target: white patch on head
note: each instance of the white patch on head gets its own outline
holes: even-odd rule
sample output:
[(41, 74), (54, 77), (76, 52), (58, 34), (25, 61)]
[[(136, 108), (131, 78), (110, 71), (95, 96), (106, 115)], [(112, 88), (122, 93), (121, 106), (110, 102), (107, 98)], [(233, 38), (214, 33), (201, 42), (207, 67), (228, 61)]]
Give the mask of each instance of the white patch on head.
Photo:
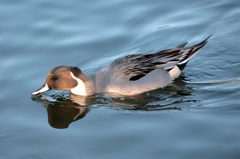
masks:
[(37, 95), (38, 94), (46, 91), (50, 89), (49, 88), (47, 84), (45, 84), (45, 86), (34, 92), (32, 92), (32, 95)]
[(70, 73), (73, 79), (75, 79), (77, 81), (78, 85), (74, 88), (70, 90), (73, 94), (86, 96), (87, 95), (86, 92), (86, 88), (84, 82), (78, 78), (74, 76), (74, 75), (70, 70)]
[(172, 80), (177, 79), (175, 78), (179, 77), (180, 73), (181, 75), (181, 70), (177, 67), (179, 66), (175, 66), (174, 68), (169, 71), (169, 72), (171, 79)]

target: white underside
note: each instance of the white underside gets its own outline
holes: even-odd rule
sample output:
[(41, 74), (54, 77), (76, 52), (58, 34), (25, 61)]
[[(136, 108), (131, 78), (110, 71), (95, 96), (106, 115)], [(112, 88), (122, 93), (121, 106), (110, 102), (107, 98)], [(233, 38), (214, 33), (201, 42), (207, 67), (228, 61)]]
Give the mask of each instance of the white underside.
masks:
[(170, 73), (171, 80), (173, 80), (180, 76), (181, 72), (181, 71), (178, 66), (175, 66), (174, 68), (169, 71), (169, 75)]

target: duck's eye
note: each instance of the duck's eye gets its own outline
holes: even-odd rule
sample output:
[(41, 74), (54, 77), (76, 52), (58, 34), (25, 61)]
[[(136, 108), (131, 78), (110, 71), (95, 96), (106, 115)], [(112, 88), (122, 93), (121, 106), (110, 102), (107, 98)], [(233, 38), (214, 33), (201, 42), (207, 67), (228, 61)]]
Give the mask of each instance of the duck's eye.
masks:
[(52, 77), (52, 80), (55, 81), (59, 78), (57, 77)]

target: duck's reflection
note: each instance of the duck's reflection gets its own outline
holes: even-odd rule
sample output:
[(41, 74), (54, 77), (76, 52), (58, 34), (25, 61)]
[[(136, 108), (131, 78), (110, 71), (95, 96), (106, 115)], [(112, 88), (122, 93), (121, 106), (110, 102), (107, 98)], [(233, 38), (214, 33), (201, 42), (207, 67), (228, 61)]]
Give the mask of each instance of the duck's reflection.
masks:
[(34, 101), (39, 102), (46, 107), (48, 115), (48, 119), (49, 125), (55, 128), (61, 129), (68, 128), (71, 123), (80, 119), (84, 118), (90, 110), (90, 109), (103, 106), (107, 108), (118, 110), (140, 110), (147, 111), (170, 110), (180, 110), (188, 105), (198, 101), (191, 99), (192, 94), (195, 90), (190, 86), (182, 83), (178, 84), (158, 90), (136, 96), (131, 96), (129, 97), (111, 94), (105, 94), (97, 95), (89, 97), (84, 97), (68, 93), (68, 95), (64, 94), (54, 93), (32, 98)]
[(71, 123), (75, 121), (83, 118), (88, 113), (89, 109), (90, 108), (84, 107), (80, 107), (64, 105), (64, 106), (55, 104), (57, 105), (49, 105), (47, 108), (48, 115), (48, 119), (49, 125), (53, 127), (54, 128), (62, 129), (67, 128)]
[(52, 96), (47, 96), (35, 97), (31, 99), (35, 101), (39, 102), (45, 107), (46, 107), (48, 115), (48, 121), (49, 125), (53, 127), (53, 128), (62, 129), (68, 128), (71, 123), (80, 119), (84, 118), (86, 115), (90, 110), (89, 108), (84, 106), (91, 105), (93, 101), (92, 98), (87, 98), (81, 97), (71, 94), (70, 94), (68, 99), (62, 97), (54, 95), (57, 99), (53, 102), (51, 98), (48, 98)]

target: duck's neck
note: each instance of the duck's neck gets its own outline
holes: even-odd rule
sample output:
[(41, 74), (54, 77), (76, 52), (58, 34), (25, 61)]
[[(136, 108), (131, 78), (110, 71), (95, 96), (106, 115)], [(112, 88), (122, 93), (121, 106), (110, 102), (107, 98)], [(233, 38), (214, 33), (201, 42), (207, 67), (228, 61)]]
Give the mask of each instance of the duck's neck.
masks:
[(72, 78), (73, 77), (76, 81), (77, 79), (78, 85), (76, 87), (70, 90), (73, 94), (85, 96), (93, 95), (95, 92), (94, 82), (93, 81), (89, 76), (82, 72), (79, 76), (80, 77), (75, 77), (71, 71)]

